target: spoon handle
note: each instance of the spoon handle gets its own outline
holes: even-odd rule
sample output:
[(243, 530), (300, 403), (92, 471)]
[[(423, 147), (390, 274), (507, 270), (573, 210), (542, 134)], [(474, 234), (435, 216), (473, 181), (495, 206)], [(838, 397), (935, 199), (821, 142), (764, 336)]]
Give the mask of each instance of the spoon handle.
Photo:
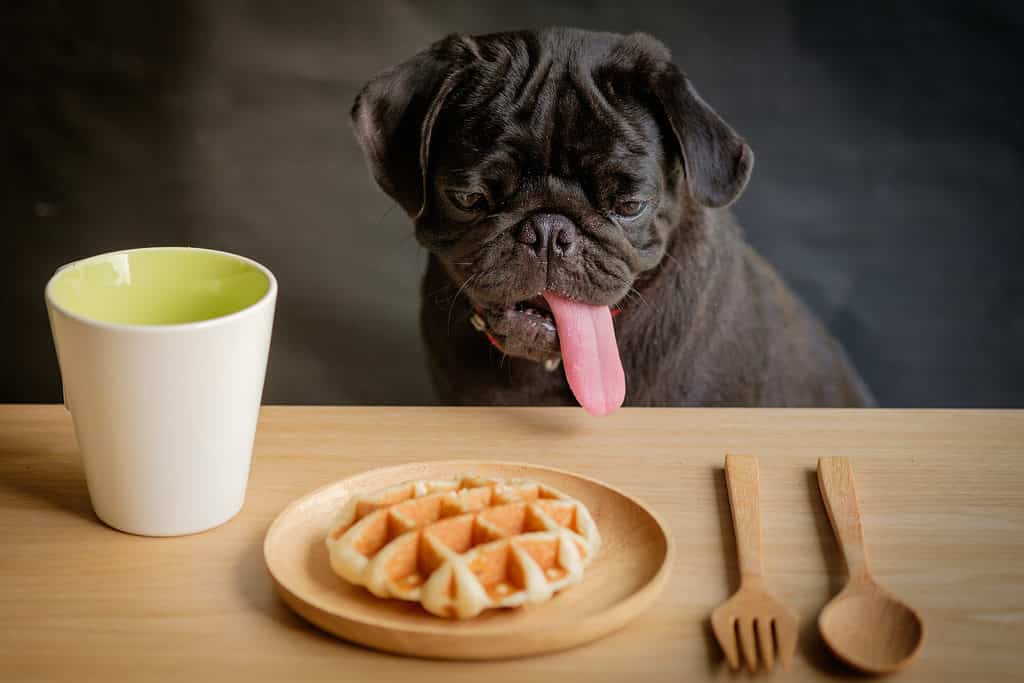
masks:
[(736, 542), (741, 582), (747, 578), (760, 578), (762, 573), (760, 509), (759, 504), (759, 473), (757, 457), (744, 455), (726, 455), (725, 466), (729, 497)]
[(825, 457), (818, 460), (818, 482), (828, 515), (844, 555), (851, 581), (870, 577), (864, 543), (861, 516), (856, 495), (853, 470), (847, 458), (843, 457)]

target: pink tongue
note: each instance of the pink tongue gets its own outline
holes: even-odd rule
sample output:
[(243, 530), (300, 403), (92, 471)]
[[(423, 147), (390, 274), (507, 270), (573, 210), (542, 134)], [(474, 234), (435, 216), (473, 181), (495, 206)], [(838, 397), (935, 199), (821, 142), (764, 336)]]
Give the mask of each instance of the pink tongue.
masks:
[(545, 290), (543, 294), (555, 318), (566, 377), (577, 400), (592, 415), (599, 416), (608, 414), (622, 405), (625, 393), (625, 380), (617, 345), (609, 307), (587, 305), (570, 301)]

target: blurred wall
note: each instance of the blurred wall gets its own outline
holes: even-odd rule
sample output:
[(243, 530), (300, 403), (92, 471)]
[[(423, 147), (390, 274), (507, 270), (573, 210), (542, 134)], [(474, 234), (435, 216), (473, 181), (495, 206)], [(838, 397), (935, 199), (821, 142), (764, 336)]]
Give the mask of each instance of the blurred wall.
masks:
[(7, 11), (0, 33), (5, 109), (0, 164), (0, 213), (8, 254), (0, 278), (6, 332), (0, 336), (0, 402), (59, 401), (59, 380), (41, 293), (47, 278), (61, 263), (105, 251), (148, 245), (187, 244), (239, 252), (267, 264), (280, 280), (280, 295), (265, 402), (418, 404), (433, 402), (417, 328), (418, 282), (425, 257), (412, 238), (409, 222), (372, 183), (349, 130), (346, 112), (363, 81), (450, 32), (482, 32), (557, 24), (623, 32), (645, 30), (666, 41), (703, 95), (750, 141), (758, 158), (753, 179), (735, 210), (754, 242), (843, 342), (884, 406), (1024, 406), (1024, 230), (1024, 141), (1019, 73), (1024, 63), (1024, 13), (1015, 2), (900, 2), (854, 8), (854, 3), (532, 1), (196, 2), (177, 3), (35, 2)]

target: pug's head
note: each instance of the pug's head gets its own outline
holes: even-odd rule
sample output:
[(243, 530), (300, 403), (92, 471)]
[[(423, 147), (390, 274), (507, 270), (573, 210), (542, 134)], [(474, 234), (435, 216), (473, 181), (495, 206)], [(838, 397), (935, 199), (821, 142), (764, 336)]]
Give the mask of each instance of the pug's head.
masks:
[(710, 208), (724, 207), (736, 199), (749, 179), (753, 158), (750, 148), (697, 94), (660, 42), (642, 33), (626, 36), (566, 29), (450, 37), (371, 80), (358, 95), (352, 111), (355, 132), (376, 181), (413, 218), (417, 239), (436, 256), (478, 312), (474, 322), (507, 354), (538, 361), (564, 358), (568, 380), (581, 404), (596, 414), (607, 412), (621, 403), (624, 387), (611, 313), (643, 276), (660, 266), (683, 203)]

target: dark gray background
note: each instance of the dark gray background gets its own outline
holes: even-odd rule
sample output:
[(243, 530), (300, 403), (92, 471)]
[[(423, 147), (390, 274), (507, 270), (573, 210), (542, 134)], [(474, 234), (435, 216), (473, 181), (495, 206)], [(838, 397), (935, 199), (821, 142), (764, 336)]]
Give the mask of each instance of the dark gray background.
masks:
[(448, 32), (482, 32), (556, 24), (623, 32), (647, 30), (667, 43), (704, 96), (750, 141), (758, 157), (753, 180), (735, 209), (753, 241), (845, 344), (883, 406), (1024, 406), (1024, 273), (1024, 111), (1021, 90), (1024, 44), (1024, 4), (1013, 2), (772, 2), (453, 1), (323, 0), (314, 2), (30, 3), (4, 12), (0, 51), (3, 105), (0, 207), (6, 266), (0, 271), (4, 329), (0, 337), (0, 402), (59, 401), (58, 375), (42, 297), (43, 284), (58, 265), (108, 250), (150, 245), (187, 244), (239, 252), (269, 265), (280, 281), (280, 296), (265, 401), (272, 403), (432, 403), (417, 327), (418, 281), (424, 261), (405, 218), (372, 183), (348, 128), (347, 112), (356, 90), (372, 74), (415, 53)]

